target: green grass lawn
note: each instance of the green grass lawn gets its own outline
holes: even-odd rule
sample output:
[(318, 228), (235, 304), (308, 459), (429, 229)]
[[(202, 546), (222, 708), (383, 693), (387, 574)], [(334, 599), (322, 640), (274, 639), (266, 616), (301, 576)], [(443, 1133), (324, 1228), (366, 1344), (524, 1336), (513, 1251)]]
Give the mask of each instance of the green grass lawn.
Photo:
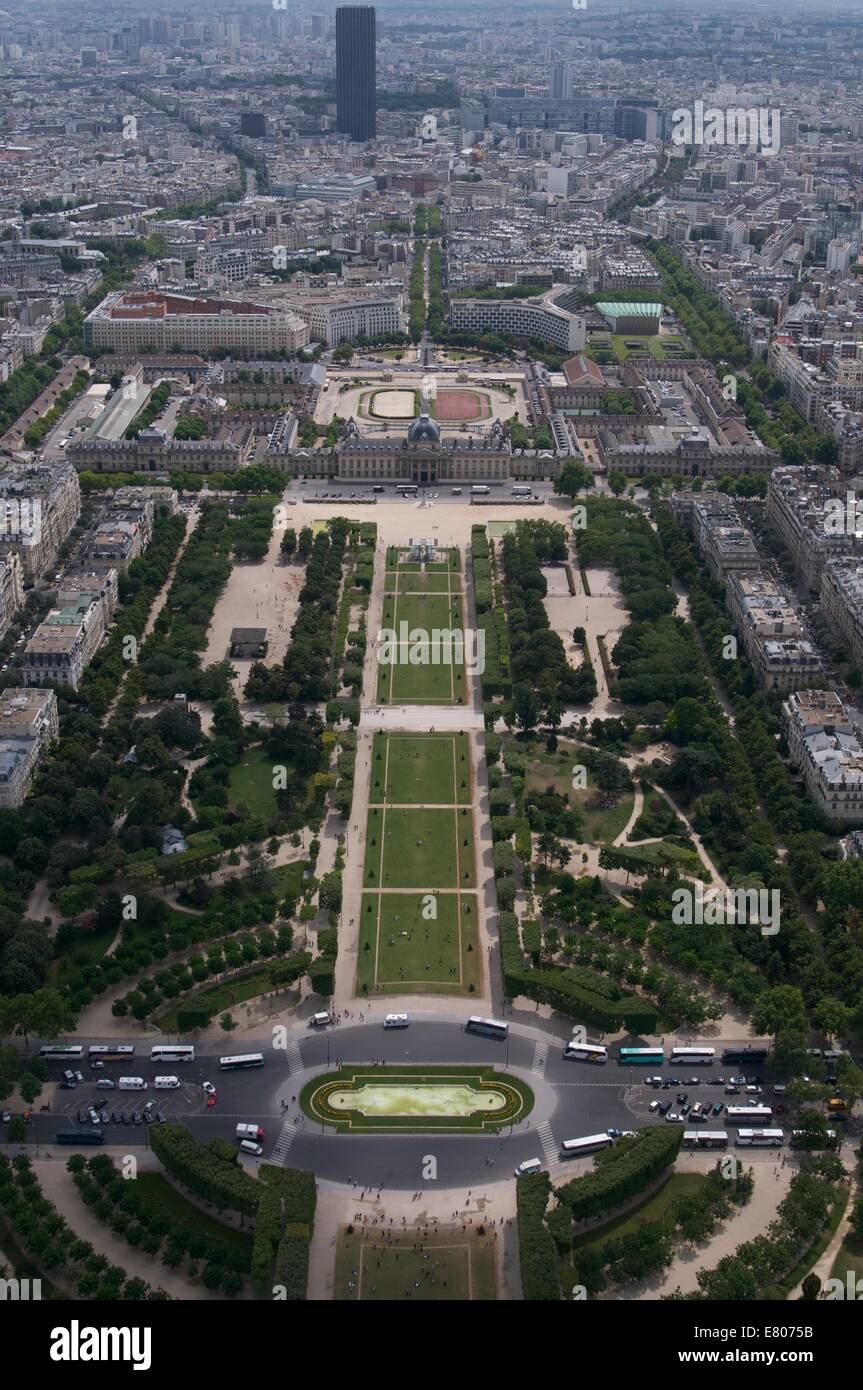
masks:
[(230, 768), (229, 783), (230, 807), (235, 810), (242, 802), (246, 804), (253, 815), (269, 819), (277, 813), (277, 802), (273, 784), (273, 761), (261, 745), (249, 749), (244, 753), (242, 762)]
[(608, 1239), (632, 1235), (644, 1221), (654, 1222), (665, 1221), (669, 1218), (672, 1204), (679, 1197), (695, 1194), (709, 1182), (705, 1174), (697, 1173), (679, 1173), (673, 1172), (662, 1186), (637, 1207), (615, 1219), (574, 1238), (573, 1249), (577, 1251), (594, 1244), (604, 1244)]
[[(431, 640), (432, 633), (464, 631), (464, 615), (458, 550), (444, 552), (444, 559), (422, 566), (404, 559), (407, 551), (392, 549), (387, 553), (382, 622), (382, 626), (393, 630), (399, 640), (394, 659), (379, 662), (378, 699), (382, 702), (454, 704), (462, 702), (468, 698), (468, 685), (457, 648), (445, 639)], [(417, 630), (429, 635), (430, 644), (426, 652), (402, 640), (402, 624), (408, 633)]]
[(475, 894), (440, 893), (428, 896), (415, 893), (382, 894), (366, 892), (362, 897), (358, 945), (357, 983), (359, 990), (374, 993), (467, 993), (479, 990), (481, 963), (478, 942), (478, 908)]
[[(384, 1244), (372, 1230), (340, 1230), (337, 1247), (334, 1298), (338, 1301), (494, 1301), (496, 1294), (494, 1248), (473, 1226), (466, 1231), (437, 1231), (418, 1240), (413, 1232), (400, 1233)], [(422, 1245), (422, 1251), (412, 1248), (418, 1244)]]
[(470, 804), (472, 798), (469, 747), (465, 734), (401, 736), (376, 733), (373, 750), (373, 778), (370, 799), (371, 803), (422, 804), (437, 805)]
[(270, 979), (270, 969), (278, 963), (278, 956), (266, 966), (233, 982), (226, 980), (200, 990), (173, 1005), (166, 1013), (158, 1015), (155, 1021), (163, 1031), (178, 1032), (177, 1011), (192, 1002), (201, 1002), (213, 1007), (214, 1013), (222, 1013), (248, 1000), (275, 991)]
[(392, 572), (385, 575), (385, 594), (390, 595), (397, 591), (402, 594), (423, 594), (430, 593), (447, 595), (452, 587), (454, 592), (458, 592), (459, 585), (458, 576), (452, 576), (446, 572), (407, 573), (401, 572), (397, 575)]
[(571, 807), (583, 816), (583, 843), (610, 844), (627, 825), (634, 803), (634, 791), (615, 793), (615, 806), (605, 808), (600, 803), (606, 795), (594, 785), (579, 789), (572, 787), (572, 769), (579, 761), (579, 749), (574, 745), (565, 750), (565, 757), (555, 754), (537, 754), (529, 759), (527, 771), (526, 789), (530, 792), (545, 792), (550, 785), (558, 794), (567, 796)]
[(476, 881), (472, 817), (467, 809), (384, 809), (372, 807), (369, 812), (366, 854), (364, 870), (364, 887), (373, 889), (474, 888)]
[(248, 1231), (237, 1230), (215, 1219), (188, 1200), (169, 1183), (161, 1173), (141, 1170), (138, 1174), (136, 1182), (140, 1191), (161, 1205), (172, 1219), (175, 1225), (196, 1231), (211, 1239), (217, 1240), (230, 1250), (250, 1261), (254, 1235)]
[(653, 843), (641, 845), (636, 844), (632, 846), (633, 851), (649, 861), (663, 866), (674, 864), (682, 872), (701, 877), (710, 878), (694, 849), (688, 849), (664, 839)]

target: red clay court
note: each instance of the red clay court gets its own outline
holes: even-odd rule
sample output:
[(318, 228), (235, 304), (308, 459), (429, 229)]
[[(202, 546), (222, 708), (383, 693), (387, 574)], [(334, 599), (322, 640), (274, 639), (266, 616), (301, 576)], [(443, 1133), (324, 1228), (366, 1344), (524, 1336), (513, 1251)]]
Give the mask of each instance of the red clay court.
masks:
[(463, 389), (441, 388), (437, 392), (433, 407), (433, 417), (442, 423), (453, 422), (467, 422), (489, 418), (491, 411), (487, 398), (476, 391)]

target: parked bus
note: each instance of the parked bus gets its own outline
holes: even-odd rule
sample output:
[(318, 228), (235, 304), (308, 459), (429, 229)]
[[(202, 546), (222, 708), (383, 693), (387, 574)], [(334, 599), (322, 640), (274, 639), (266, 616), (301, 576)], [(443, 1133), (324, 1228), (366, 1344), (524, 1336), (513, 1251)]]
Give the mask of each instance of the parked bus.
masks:
[(164, 1062), (175, 1062), (190, 1063), (195, 1061), (195, 1048), (191, 1045), (159, 1045), (151, 1048), (150, 1059), (151, 1063)]
[(745, 1125), (750, 1122), (756, 1125), (761, 1124), (769, 1124), (773, 1117), (773, 1108), (762, 1106), (729, 1106), (726, 1110), (726, 1116), (729, 1123), (737, 1125)]
[(532, 488), (528, 485), (513, 485), (512, 490), (512, 496), (517, 497), (530, 499), (532, 496)]
[(683, 1147), (690, 1148), (705, 1148), (710, 1149), (727, 1147), (728, 1135), (725, 1131), (685, 1131), (683, 1137)]
[(614, 1142), (613, 1138), (605, 1133), (564, 1141), (561, 1145), (560, 1151), (561, 1157), (566, 1158), (578, 1157), (611, 1146)]
[(178, 1076), (168, 1075), (156, 1076), (154, 1080), (154, 1088), (167, 1090), (179, 1088), (181, 1084)]
[(218, 1066), (223, 1070), (240, 1070), (264, 1065), (264, 1055), (260, 1053), (220, 1057)]
[(107, 1061), (114, 1061), (126, 1059), (135, 1055), (136, 1047), (132, 1044), (125, 1045), (117, 1044), (88, 1045), (87, 1054), (89, 1059)]
[(490, 488), (486, 485), (473, 485), (471, 488), (471, 496), (486, 496), (490, 495)]
[(763, 1063), (767, 1060), (769, 1049), (765, 1047), (751, 1047), (743, 1046), (723, 1049), (721, 1061), (725, 1063), (735, 1062), (740, 1063)]
[(104, 1144), (105, 1140), (104, 1132), (100, 1130), (79, 1131), (75, 1130), (65, 1130), (58, 1132), (55, 1136), (55, 1142), (62, 1145), (99, 1145)]
[(742, 1147), (778, 1147), (784, 1144), (784, 1131), (780, 1129), (740, 1129), (737, 1134), (736, 1145)]
[(70, 1060), (81, 1059), (83, 1055), (83, 1045), (45, 1045), (40, 1047), (40, 1056), (47, 1059)]
[(481, 1035), (495, 1038), (506, 1039), (508, 1035), (508, 1023), (490, 1019), (486, 1019), (476, 1016), (471, 1016), (465, 1026), (465, 1031), (476, 1033)]
[(416, 496), (418, 492), (418, 488), (417, 485), (400, 484), (396, 486), (396, 493), (403, 496)]
[(664, 1050), (655, 1048), (619, 1048), (617, 1058), (618, 1065), (641, 1065), (660, 1066), (665, 1062)]
[(597, 1064), (605, 1064), (608, 1059), (607, 1049), (603, 1046), (584, 1044), (576, 1044), (571, 1042), (566, 1045), (563, 1056), (568, 1059)]
[(676, 1047), (671, 1050), (670, 1062), (691, 1065), (699, 1065), (710, 1066), (714, 1064), (716, 1054), (714, 1048), (702, 1048)]
[(147, 1089), (147, 1084), (143, 1077), (130, 1076), (118, 1078), (117, 1089), (123, 1091), (138, 1091)]

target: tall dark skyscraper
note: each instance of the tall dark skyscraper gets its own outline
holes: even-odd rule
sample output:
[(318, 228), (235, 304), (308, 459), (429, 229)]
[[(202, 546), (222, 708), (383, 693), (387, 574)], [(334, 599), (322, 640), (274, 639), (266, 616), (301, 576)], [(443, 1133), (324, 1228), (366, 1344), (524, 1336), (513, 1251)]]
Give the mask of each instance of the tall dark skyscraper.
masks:
[(374, 6), (344, 6), (336, 9), (336, 74), (337, 128), (339, 132), (349, 134), (355, 142), (365, 142), (376, 137), (376, 14)]

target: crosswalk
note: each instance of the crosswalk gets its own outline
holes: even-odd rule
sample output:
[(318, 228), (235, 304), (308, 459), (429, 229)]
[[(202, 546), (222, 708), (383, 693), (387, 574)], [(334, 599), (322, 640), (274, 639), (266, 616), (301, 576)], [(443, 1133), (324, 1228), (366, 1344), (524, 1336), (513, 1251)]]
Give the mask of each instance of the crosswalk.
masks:
[(543, 1154), (546, 1164), (549, 1169), (558, 1167), (560, 1163), (558, 1146), (555, 1140), (550, 1123), (546, 1121), (539, 1125), (536, 1132), (542, 1146)]
[(286, 1056), (291, 1074), (292, 1073), (303, 1070), (303, 1064), (299, 1044), (294, 1038), (288, 1041), (286, 1049)]
[(297, 1132), (297, 1126), (289, 1120), (285, 1120), (268, 1161), (278, 1166), (284, 1167), (286, 1163), (288, 1154)]
[(534, 1051), (534, 1056), (531, 1069), (533, 1074), (542, 1075), (544, 1071), (547, 1053), (547, 1049), (546, 1044), (536, 1041)]

